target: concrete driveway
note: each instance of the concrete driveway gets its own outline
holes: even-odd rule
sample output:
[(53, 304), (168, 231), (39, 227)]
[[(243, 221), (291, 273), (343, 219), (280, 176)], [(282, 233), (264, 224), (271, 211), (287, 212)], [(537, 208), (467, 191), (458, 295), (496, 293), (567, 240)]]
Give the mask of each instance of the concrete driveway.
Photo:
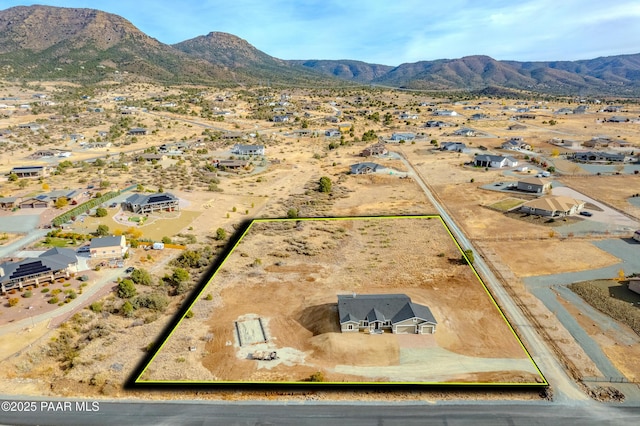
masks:
[(585, 201), (594, 205), (603, 210), (601, 211), (587, 209), (584, 209), (592, 213), (592, 217), (585, 217), (586, 220), (625, 227), (628, 227), (630, 231), (637, 229), (640, 225), (637, 221), (635, 221), (613, 209), (579, 192), (567, 187), (554, 187), (552, 191), (553, 195), (562, 195)]

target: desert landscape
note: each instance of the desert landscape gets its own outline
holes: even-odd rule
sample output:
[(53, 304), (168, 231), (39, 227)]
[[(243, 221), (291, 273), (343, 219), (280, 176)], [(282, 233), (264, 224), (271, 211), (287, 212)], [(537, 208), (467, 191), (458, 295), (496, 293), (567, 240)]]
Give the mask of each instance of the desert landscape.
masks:
[[(544, 380), (488, 293), (471, 268), (437, 216), (415, 218), (410, 216), (390, 218), (344, 218), (337, 220), (256, 220), (202, 291), (197, 301), (190, 309), (192, 316), (184, 318), (155, 356), (139, 380), (143, 382), (300, 382), (320, 371), (325, 382), (498, 383), (537, 383)], [(414, 302), (429, 306), (438, 322), (437, 331), (433, 335), (397, 334), (341, 333), (337, 308), (337, 295), (352, 294), (407, 294)], [(249, 316), (260, 319), (266, 338), (249, 339), (233, 324)], [(250, 359), (253, 351), (277, 351), (279, 359), (266, 361)]]

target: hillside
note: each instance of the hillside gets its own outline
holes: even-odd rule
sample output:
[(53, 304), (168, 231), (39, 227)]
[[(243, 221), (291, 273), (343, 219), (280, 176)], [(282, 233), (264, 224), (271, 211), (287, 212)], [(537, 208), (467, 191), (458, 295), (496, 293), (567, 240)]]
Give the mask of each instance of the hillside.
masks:
[(125, 74), (139, 78), (174, 83), (201, 83), (223, 85), (263, 84), (332, 86), (350, 84), (368, 84), (429, 90), (481, 90), (487, 87), (498, 87), (567, 95), (595, 95), (640, 96), (640, 55), (623, 55), (576, 61), (527, 62), (499, 61), (487, 56), (476, 56), (401, 64), (395, 67), (352, 60), (281, 60), (260, 51), (243, 39), (230, 34), (214, 32), (172, 45), (167, 45), (145, 34), (124, 18), (98, 10), (41, 6), (20, 6), (0, 11), (0, 78), (68, 80), (80, 82), (94, 82)]
[(34, 78), (71, 79), (85, 81), (99, 80), (116, 70), (163, 81), (227, 81), (232, 79), (229, 71), (185, 54), (141, 32), (128, 21), (118, 16), (92, 9), (63, 8), (43, 6), (21, 6), (0, 11), (0, 67), (2, 76), (12, 78)]

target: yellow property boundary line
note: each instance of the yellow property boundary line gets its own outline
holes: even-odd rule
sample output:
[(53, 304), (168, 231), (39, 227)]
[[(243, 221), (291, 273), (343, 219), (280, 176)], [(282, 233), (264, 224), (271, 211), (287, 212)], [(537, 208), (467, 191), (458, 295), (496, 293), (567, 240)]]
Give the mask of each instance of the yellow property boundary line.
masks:
[[(205, 279), (193, 300), (186, 308), (183, 307), (180, 319), (153, 353), (150, 359), (144, 363), (139, 374), (134, 373), (136, 379), (131, 383), (134, 387), (138, 385), (164, 385), (197, 386), (201, 385), (216, 386), (238, 385), (247, 386), (279, 386), (286, 385), (322, 387), (327, 386), (370, 386), (403, 385), (471, 387), (476, 386), (503, 387), (538, 387), (548, 386), (548, 382), (515, 331), (512, 325), (501, 310), (493, 296), (453, 235), (449, 227), (440, 215), (411, 215), (407, 216), (365, 216), (318, 218), (253, 219), (228, 251), (220, 264), (209, 278)], [(372, 220), (373, 219), (439, 219), (456, 246), (489, 297), (491, 301), (540, 376), (541, 381), (531, 382), (385, 382), (316, 382), (294, 381), (264, 382), (238, 381), (205, 381), (183, 380), (142, 380), (141, 378), (184, 319), (189, 311), (201, 297), (208, 285), (215, 277), (255, 223), (293, 222), (304, 221)]]

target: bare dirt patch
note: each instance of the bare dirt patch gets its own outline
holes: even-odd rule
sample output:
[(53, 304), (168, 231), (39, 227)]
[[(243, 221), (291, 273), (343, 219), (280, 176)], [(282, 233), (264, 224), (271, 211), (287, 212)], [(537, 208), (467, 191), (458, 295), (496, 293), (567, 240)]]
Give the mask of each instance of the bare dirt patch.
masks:
[[(402, 219), (332, 220), (314, 221), (256, 222), (201, 294), (213, 294), (213, 301), (199, 300), (192, 308), (194, 318), (184, 319), (144, 373), (142, 380), (180, 380), (252, 382), (275, 381), (300, 381), (318, 371), (322, 372), (326, 381), (402, 381), (408, 379), (420, 381), (453, 381), (474, 370), (473, 359), (482, 364), (480, 371), (504, 370), (506, 364), (517, 366), (512, 380), (522, 381), (522, 371), (533, 368), (528, 356), (469, 267), (460, 263), (460, 253), (438, 218), (406, 218)], [(405, 293), (416, 303), (428, 305), (439, 323), (434, 336), (399, 336), (389, 333), (378, 335), (339, 333), (336, 295), (353, 293)], [(286, 357), (286, 362), (256, 361), (239, 352), (234, 335), (234, 320), (248, 314), (264, 319), (268, 342), (258, 348), (296, 355)], [(447, 372), (446, 362), (436, 373), (426, 368), (428, 355), (410, 355), (415, 351), (436, 351), (444, 359), (457, 357), (467, 363), (461, 372), (460, 362), (451, 362), (451, 372)], [(187, 353), (187, 341), (205, 341), (203, 350), (194, 359), (194, 368), (180, 368), (179, 375), (174, 375), (176, 363), (191, 362)], [(196, 327), (195, 318), (203, 318), (207, 327)], [(388, 368), (382, 376), (369, 367)], [(525, 375), (529, 379), (537, 375), (534, 369)], [(211, 373), (200, 376), (203, 367)]]
[(610, 266), (619, 262), (618, 258), (598, 248), (588, 241), (580, 240), (570, 240), (548, 239), (547, 240), (509, 241), (492, 242), (487, 244), (503, 259), (503, 261), (518, 277), (524, 277), (573, 272)]

